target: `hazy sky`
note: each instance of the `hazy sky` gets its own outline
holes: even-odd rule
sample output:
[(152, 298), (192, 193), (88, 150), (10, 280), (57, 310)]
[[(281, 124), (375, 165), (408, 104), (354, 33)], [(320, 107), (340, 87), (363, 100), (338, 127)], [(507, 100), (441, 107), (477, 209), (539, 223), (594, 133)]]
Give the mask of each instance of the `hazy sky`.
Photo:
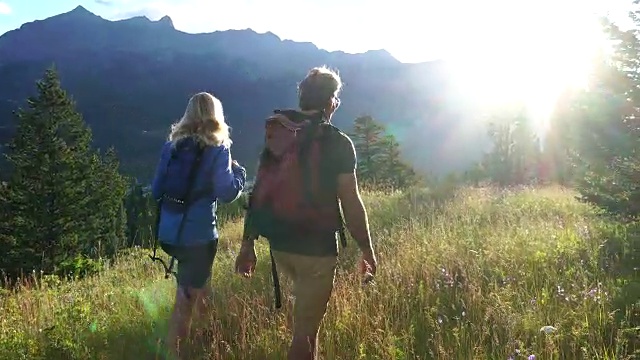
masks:
[(177, 29), (190, 33), (220, 30), (251, 28), (259, 32), (271, 31), (285, 39), (312, 42), (322, 49), (341, 50), (352, 53), (384, 48), (401, 61), (416, 62), (454, 55), (466, 57), (472, 44), (474, 51), (482, 48), (478, 44), (488, 43), (490, 48), (509, 46), (519, 38), (545, 43), (567, 41), (592, 30), (594, 14), (610, 11), (619, 18), (624, 16), (624, 7), (631, 1), (619, 0), (397, 0), (390, 1), (369, 0), (0, 0), (0, 34), (19, 27), (24, 23), (66, 12), (79, 5), (106, 19), (120, 19), (138, 15), (145, 15), (153, 20), (169, 14)]

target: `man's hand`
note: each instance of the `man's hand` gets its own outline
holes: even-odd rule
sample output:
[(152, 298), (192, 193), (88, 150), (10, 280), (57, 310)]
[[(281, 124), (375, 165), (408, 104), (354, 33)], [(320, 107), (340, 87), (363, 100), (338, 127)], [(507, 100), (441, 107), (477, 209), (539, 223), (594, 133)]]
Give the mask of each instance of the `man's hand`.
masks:
[(362, 257), (359, 263), (359, 269), (364, 278), (364, 284), (372, 281), (377, 269), (377, 262), (373, 248), (370, 235), (367, 214), (359, 192), (355, 172), (347, 174), (342, 174), (338, 176), (338, 194), (345, 217), (347, 226), (362, 252)]
[(363, 251), (359, 266), (361, 274), (364, 276), (363, 282), (368, 283), (372, 281), (377, 271), (377, 261), (376, 257), (372, 248), (370, 248), (364, 251)]
[(241, 247), (240, 251), (236, 259), (235, 265), (235, 269), (236, 273), (241, 275), (247, 278), (251, 277), (255, 269), (257, 259), (254, 246), (243, 244)]

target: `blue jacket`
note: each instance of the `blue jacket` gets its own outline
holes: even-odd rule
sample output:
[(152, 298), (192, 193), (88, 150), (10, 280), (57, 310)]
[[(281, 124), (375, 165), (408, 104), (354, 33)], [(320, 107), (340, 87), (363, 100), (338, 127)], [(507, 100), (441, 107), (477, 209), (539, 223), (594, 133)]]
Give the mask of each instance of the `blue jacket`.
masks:
[[(200, 166), (192, 186), (192, 192), (203, 191), (209, 195), (199, 198), (193, 202), (185, 214), (184, 225), (179, 243), (186, 246), (204, 244), (218, 239), (217, 219), (216, 215), (217, 207), (216, 199), (226, 203), (234, 202), (243, 191), (246, 180), (246, 172), (244, 168), (232, 166), (232, 160), (229, 146), (225, 145), (206, 147), (203, 152)], [(158, 241), (176, 246), (178, 242), (176, 234), (183, 215), (161, 211), (160, 222), (158, 228)], [(152, 184), (152, 196), (158, 200), (162, 195), (160, 187), (162, 176), (170, 158), (172, 142), (167, 141), (162, 148), (160, 159)]]

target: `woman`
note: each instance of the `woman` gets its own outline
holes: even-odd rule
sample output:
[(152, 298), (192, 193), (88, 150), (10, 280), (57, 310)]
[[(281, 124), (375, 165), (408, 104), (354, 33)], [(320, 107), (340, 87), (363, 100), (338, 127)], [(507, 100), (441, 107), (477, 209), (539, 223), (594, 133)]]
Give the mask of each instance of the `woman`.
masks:
[[(183, 117), (172, 126), (169, 139), (162, 148), (160, 159), (152, 185), (152, 193), (155, 199), (162, 200), (158, 230), (158, 239), (163, 249), (178, 260), (177, 288), (173, 312), (168, 326), (167, 343), (168, 349), (178, 359), (179, 341), (189, 335), (194, 304), (203, 319), (208, 319), (207, 313), (212, 303), (212, 292), (210, 286), (212, 266), (216, 254), (218, 239), (218, 230), (216, 224), (217, 201), (232, 202), (239, 197), (245, 185), (246, 170), (232, 159), (230, 151), (231, 140), (228, 126), (225, 121), (221, 102), (209, 93), (203, 92), (195, 95), (190, 99)], [(190, 199), (188, 204), (174, 200), (176, 188), (185, 195), (182, 199)]]

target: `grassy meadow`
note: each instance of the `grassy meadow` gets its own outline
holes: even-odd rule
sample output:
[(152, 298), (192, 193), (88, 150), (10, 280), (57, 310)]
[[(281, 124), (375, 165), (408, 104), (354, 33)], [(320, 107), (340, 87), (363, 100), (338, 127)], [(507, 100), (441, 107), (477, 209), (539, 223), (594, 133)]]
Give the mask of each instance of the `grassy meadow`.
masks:
[[(638, 307), (621, 306), (638, 298), (637, 270), (631, 262), (632, 228), (613, 222), (589, 206), (576, 201), (572, 192), (559, 188), (499, 190), (484, 188), (458, 190), (453, 193), (433, 193), (427, 190), (387, 193), (369, 191), (365, 198), (380, 264), (375, 285), (361, 286), (355, 268), (358, 253), (353, 240), (343, 252), (336, 287), (321, 333), (322, 358), (331, 360), (378, 359), (526, 359), (533, 355), (538, 359), (634, 359), (633, 350), (638, 347)], [(17, 290), (0, 290), (0, 359), (153, 359), (157, 338), (163, 335), (175, 288), (174, 280), (164, 280), (162, 267), (148, 259), (149, 250), (130, 249), (98, 275), (78, 281), (60, 281), (51, 277), (37, 278)], [(229, 221), (223, 226), (221, 243), (215, 265), (216, 312), (193, 341), (194, 359), (284, 359), (289, 340), (291, 304), (288, 281), (283, 276), (284, 305), (282, 311), (274, 311), (269, 259), (265, 242), (260, 240), (257, 275), (248, 281), (233, 274), (232, 265), (241, 235), (241, 221)]]

